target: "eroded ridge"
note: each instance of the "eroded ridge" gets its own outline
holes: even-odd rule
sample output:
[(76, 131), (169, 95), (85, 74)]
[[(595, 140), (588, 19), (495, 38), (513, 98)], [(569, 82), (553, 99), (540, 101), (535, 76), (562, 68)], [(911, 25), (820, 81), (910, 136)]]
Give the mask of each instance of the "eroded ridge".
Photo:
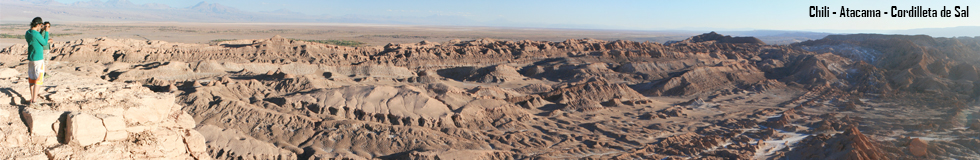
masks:
[[(924, 36), (872, 35), (835, 35), (819, 40), (783, 45), (767, 45), (752, 37), (731, 37), (712, 32), (675, 42), (661, 43), (573, 39), (557, 42), (540, 41), (456, 40), (440, 43), (425, 41), (412, 44), (392, 44), (374, 47), (343, 47), (281, 38), (229, 41), (208, 45), (102, 38), (86, 39), (55, 43), (51, 60), (62, 64), (51, 68), (56, 72), (95, 76), (115, 83), (124, 82), (166, 94), (176, 94), (176, 100), (198, 125), (193, 128), (207, 139), (206, 153), (216, 159), (440, 159), (467, 158), (498, 159), (776, 159), (888, 159), (943, 158), (964, 159), (980, 156), (976, 102), (979, 57), (971, 54), (980, 49), (977, 38), (935, 38)], [(17, 44), (0, 51), (4, 67), (23, 68), (16, 54), (27, 48)], [(53, 102), (65, 101), (53, 95)]]

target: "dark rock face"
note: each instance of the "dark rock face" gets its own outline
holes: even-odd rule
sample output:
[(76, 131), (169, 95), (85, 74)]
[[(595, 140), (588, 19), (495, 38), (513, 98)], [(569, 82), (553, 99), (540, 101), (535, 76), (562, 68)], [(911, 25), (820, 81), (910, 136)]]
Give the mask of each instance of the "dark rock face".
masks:
[(738, 43), (759, 44), (763, 45), (766, 44), (757, 38), (753, 37), (733, 37), (719, 34), (715, 32), (705, 33), (707, 34), (697, 35), (684, 41), (686, 42), (690, 42), (694, 43), (701, 42), (715, 41), (715, 43)]

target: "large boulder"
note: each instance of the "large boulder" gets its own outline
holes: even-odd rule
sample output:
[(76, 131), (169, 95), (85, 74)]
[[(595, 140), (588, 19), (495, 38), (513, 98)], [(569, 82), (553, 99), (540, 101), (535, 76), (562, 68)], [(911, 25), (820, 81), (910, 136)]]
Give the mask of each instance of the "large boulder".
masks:
[(908, 148), (909, 152), (910, 153), (914, 156), (919, 157), (923, 157), (928, 156), (928, 143), (925, 141), (918, 138), (915, 138), (910, 141)]

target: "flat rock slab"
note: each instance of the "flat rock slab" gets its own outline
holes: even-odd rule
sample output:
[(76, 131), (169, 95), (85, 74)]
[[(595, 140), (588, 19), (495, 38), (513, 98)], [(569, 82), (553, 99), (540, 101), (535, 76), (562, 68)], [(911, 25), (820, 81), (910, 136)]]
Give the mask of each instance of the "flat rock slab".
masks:
[(61, 111), (37, 110), (32, 108), (28, 108), (24, 110), (23, 115), (27, 125), (32, 135), (37, 136), (56, 136), (58, 131), (60, 127), (54, 125), (65, 112)]
[(67, 119), (66, 129), (65, 140), (69, 142), (73, 141), (78, 143), (83, 146), (87, 146), (105, 140), (106, 133), (106, 129), (101, 119), (91, 115), (82, 113), (71, 113)]

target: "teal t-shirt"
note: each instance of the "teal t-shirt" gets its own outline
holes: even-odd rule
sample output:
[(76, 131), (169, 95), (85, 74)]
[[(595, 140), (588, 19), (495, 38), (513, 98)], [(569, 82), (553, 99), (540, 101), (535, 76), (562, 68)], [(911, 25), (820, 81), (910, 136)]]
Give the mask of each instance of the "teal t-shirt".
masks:
[[(49, 32), (47, 31), (43, 31), (41, 32), (45, 40), (46, 43), (49, 38), (50, 40)], [(48, 44), (43, 46), (43, 50), (50, 50), (50, 44)]]
[(25, 34), (25, 39), (28, 44), (28, 61), (38, 61), (43, 59), (44, 46), (48, 45), (47, 41), (38, 31), (34, 30), (28, 30)]

